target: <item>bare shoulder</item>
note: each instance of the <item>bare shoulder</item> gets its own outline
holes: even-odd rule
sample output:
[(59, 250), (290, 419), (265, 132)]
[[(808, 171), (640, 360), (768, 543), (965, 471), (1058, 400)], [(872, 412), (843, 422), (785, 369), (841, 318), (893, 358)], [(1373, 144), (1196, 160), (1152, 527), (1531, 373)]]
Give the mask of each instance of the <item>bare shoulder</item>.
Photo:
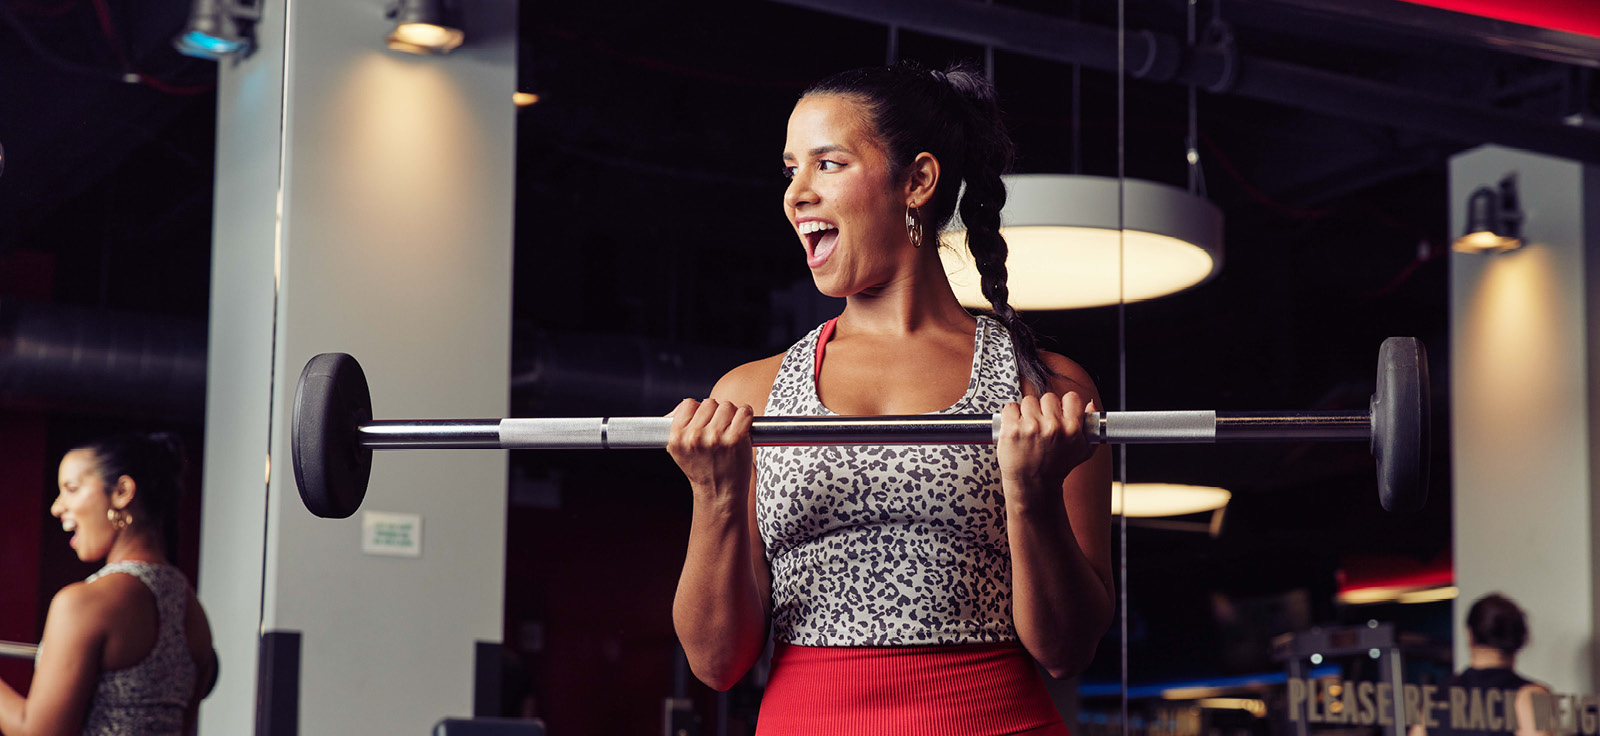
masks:
[(730, 371), (719, 380), (711, 392), (712, 398), (750, 405), (759, 415), (765, 405), (785, 355), (780, 353), (771, 357), (743, 364)]
[(52, 598), (46, 621), (46, 630), (68, 631), (97, 638), (104, 633), (111, 620), (115, 618), (115, 612), (122, 602), (130, 597), (128, 592), (115, 585), (98, 585), (99, 581), (94, 583), (78, 582), (65, 586)]
[(1038, 352), (1042, 361), (1057, 375), (1051, 379), (1051, 388), (1054, 393), (1063, 394), (1069, 391), (1077, 392), (1087, 400), (1099, 401), (1098, 389), (1089, 373), (1078, 363), (1057, 353), (1042, 350)]

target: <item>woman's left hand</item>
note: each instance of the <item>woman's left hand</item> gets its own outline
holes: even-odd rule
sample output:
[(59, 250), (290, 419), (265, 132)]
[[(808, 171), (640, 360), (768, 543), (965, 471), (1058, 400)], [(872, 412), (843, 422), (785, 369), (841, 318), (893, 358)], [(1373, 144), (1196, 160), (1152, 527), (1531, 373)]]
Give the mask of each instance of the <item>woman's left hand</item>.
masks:
[(1048, 392), (1038, 397), (1026, 396), (1021, 401), (1008, 404), (1002, 411), (1002, 424), (997, 451), (1003, 487), (1008, 495), (1020, 494), (1019, 498), (1007, 499), (1026, 502), (1050, 500), (1061, 503), (1063, 483), (1072, 470), (1089, 458), (1095, 450), (1084, 431), (1084, 413), (1098, 411), (1091, 399), (1086, 405), (1079, 393), (1070, 391), (1063, 396)]

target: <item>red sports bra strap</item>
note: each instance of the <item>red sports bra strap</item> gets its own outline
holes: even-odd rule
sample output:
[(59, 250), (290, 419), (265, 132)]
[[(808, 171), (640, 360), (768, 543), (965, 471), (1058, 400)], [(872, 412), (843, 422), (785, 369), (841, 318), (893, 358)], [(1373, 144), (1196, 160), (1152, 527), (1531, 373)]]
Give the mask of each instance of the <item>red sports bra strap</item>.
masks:
[(829, 320), (822, 326), (817, 343), (815, 365), (813, 377), (814, 380), (819, 377), (826, 345), (834, 331), (838, 317)]

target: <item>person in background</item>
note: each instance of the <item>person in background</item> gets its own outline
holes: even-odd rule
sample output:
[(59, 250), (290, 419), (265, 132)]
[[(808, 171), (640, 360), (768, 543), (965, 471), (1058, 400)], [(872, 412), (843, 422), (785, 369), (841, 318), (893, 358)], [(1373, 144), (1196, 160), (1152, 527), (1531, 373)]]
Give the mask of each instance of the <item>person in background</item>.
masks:
[(1439, 686), (1441, 692), (1449, 692), (1448, 688), (1455, 687), (1487, 693), (1493, 690), (1515, 695), (1492, 713), (1504, 719), (1505, 728), (1485, 730), (1478, 728), (1467, 730), (1452, 728), (1447, 722), (1431, 729), (1415, 724), (1410, 730), (1410, 736), (1455, 736), (1495, 734), (1516, 734), (1522, 736), (1541, 736), (1552, 732), (1537, 730), (1535, 697), (1550, 694), (1550, 689), (1515, 672), (1516, 654), (1528, 643), (1529, 631), (1526, 616), (1516, 603), (1500, 593), (1492, 593), (1477, 599), (1469, 610), (1466, 621), (1470, 649), (1468, 667), (1443, 681)]

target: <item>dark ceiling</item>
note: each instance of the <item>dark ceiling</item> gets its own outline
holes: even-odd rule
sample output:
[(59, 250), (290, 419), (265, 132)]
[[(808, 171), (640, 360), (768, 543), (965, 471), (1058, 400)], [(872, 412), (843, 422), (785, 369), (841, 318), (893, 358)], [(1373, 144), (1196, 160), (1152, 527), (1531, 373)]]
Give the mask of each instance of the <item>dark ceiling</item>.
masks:
[[(1366, 448), (1353, 445), (1139, 448), (1128, 454), (1129, 478), (1223, 484), (1237, 494), (1222, 537), (1143, 529), (1130, 536), (1132, 561), (1149, 587), (1261, 596), (1300, 586), (1328, 593), (1334, 570), (1356, 551), (1424, 560), (1449, 553), (1447, 372), (1446, 161), (1451, 154), (1490, 140), (1543, 145), (1600, 164), (1592, 65), (1597, 40), (1447, 14), (1428, 16), (1400, 0), (1352, 2), (1335, 12), (1309, 0), (1201, 0), (1202, 40), (1231, 36), (1237, 79), (1197, 95), (1204, 192), (1226, 212), (1226, 265), (1219, 278), (1191, 292), (1150, 303), (1031, 317), (1049, 345), (1089, 367), (1107, 396), (1125, 395), (1125, 408), (1365, 409), (1381, 338), (1402, 333), (1423, 338), (1433, 355), (1435, 405), (1434, 501), (1417, 516), (1381, 513)], [(742, 360), (782, 350), (831, 307), (810, 295), (809, 279), (780, 213), (778, 159), (788, 109), (807, 82), (844, 68), (885, 62), (891, 35), (874, 14), (903, 13), (897, 55), (933, 65), (986, 56), (972, 28), (932, 33), (940, 9), (1010, 28), (1073, 28), (1049, 55), (997, 35), (993, 74), (1019, 147), (1021, 171), (1116, 175), (1120, 139), (1128, 175), (1183, 185), (1188, 89), (1178, 81), (1216, 77), (1225, 52), (1209, 44), (1174, 58), (1170, 81), (1129, 79), (1119, 116), (1117, 79), (1092, 44), (1117, 24), (1116, 4), (1104, 1), (980, 3), (860, 2), (849, 18), (827, 11), (839, 2), (524, 3), (521, 16), (520, 86), (543, 100), (519, 112), (514, 357), (522, 377), (554, 346), (568, 346), (563, 373), (546, 365), (546, 375), (591, 376), (561, 404), (555, 389), (531, 377), (518, 386), (516, 410), (569, 409), (577, 396), (665, 355), (692, 363), (690, 384)], [(207, 307), (216, 65), (177, 56), (169, 47), (187, 5), (169, 0), (0, 0), (0, 141), (7, 155), (0, 185), (0, 266), (49, 280), (31, 299), (202, 320)], [(1187, 7), (1182, 0), (1128, 0), (1126, 25), (1182, 41)], [(521, 476), (548, 477), (557, 462), (594, 470), (598, 459), (517, 459)], [(638, 464), (636, 474), (671, 476), (658, 460), (606, 461)], [(619, 367), (595, 364), (618, 344), (630, 355)], [(633, 501), (676, 508), (681, 500), (636, 493)]]

